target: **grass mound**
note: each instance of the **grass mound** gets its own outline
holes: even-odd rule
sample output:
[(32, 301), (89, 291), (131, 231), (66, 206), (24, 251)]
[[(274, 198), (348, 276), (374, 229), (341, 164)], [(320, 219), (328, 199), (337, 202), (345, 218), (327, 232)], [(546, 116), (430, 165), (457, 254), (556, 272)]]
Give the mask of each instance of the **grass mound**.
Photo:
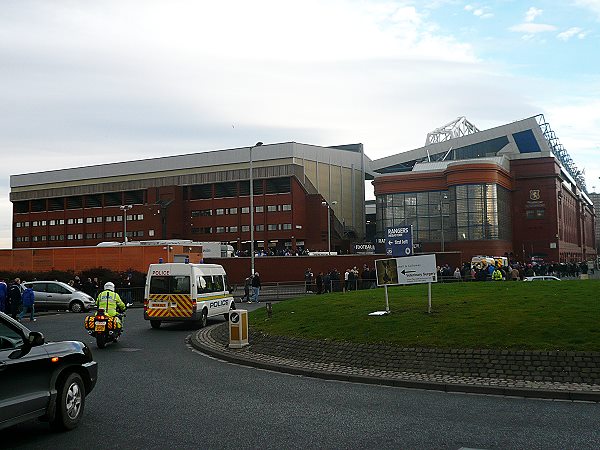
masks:
[(305, 338), (363, 343), (384, 343), (405, 347), (548, 350), (600, 351), (600, 280), (577, 280), (556, 282), (486, 282), (436, 283), (432, 285), (432, 314), (427, 314), (427, 284), (389, 287), (390, 316), (367, 316), (371, 312), (385, 309), (384, 288), (346, 293), (333, 293), (289, 300), (273, 305), (273, 316), (269, 319), (264, 308), (251, 313), (250, 324), (253, 329), (276, 335), (285, 335)]

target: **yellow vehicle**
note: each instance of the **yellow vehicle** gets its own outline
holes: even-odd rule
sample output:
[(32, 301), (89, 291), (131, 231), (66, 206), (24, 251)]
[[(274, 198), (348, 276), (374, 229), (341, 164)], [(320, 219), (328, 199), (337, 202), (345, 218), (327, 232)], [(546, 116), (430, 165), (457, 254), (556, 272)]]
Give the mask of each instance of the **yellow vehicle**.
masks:
[(159, 328), (162, 322), (183, 321), (195, 321), (202, 327), (206, 326), (208, 318), (222, 314), (228, 321), (229, 311), (235, 308), (234, 299), (228, 288), (226, 272), (221, 265), (213, 264), (165, 263), (167, 264), (150, 264), (145, 288), (144, 307), (144, 319), (149, 320), (152, 328)]
[(484, 256), (478, 255), (472, 257), (471, 264), (471, 268), (476, 268), (480, 269), (489, 265), (495, 266), (497, 262), (499, 267), (504, 267), (508, 266), (508, 260), (506, 257), (494, 256), (496, 257), (490, 256)]

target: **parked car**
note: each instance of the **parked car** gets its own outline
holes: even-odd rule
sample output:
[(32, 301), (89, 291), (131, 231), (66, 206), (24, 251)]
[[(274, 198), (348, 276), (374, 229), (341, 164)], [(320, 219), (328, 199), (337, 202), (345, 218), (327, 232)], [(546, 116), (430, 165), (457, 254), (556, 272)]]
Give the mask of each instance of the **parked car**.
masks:
[(36, 281), (25, 283), (25, 286), (32, 288), (35, 294), (35, 309), (46, 309), (63, 310), (67, 309), (73, 312), (80, 312), (87, 311), (94, 306), (95, 300), (89, 295), (81, 291), (77, 290), (65, 283), (56, 281)]
[(97, 379), (97, 364), (93, 359), (91, 351), (83, 342), (74, 341), (50, 342), (46, 344), (42, 333), (30, 330), (4, 313), (0, 313), (0, 429), (33, 419), (40, 418), (49, 422), (52, 429), (67, 430), (75, 428), (81, 420), (83, 414), (86, 396), (93, 390)]
[(532, 276), (528, 277), (524, 277), (523, 281), (561, 281), (560, 279), (554, 276)]

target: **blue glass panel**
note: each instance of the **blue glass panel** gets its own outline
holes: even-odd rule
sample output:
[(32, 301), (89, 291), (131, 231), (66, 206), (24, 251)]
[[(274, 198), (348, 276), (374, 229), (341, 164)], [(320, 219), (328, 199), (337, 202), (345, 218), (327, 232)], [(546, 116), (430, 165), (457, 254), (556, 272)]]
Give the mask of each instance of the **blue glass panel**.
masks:
[(515, 141), (520, 152), (521, 153), (540, 152), (541, 150), (535, 137), (531, 129), (516, 133), (512, 135)]
[(499, 151), (510, 142), (506, 136), (501, 136), (493, 139), (473, 144), (463, 147), (457, 148), (453, 150), (454, 155), (452, 159), (458, 160), (484, 157), (489, 156), (496, 156), (498, 151)]

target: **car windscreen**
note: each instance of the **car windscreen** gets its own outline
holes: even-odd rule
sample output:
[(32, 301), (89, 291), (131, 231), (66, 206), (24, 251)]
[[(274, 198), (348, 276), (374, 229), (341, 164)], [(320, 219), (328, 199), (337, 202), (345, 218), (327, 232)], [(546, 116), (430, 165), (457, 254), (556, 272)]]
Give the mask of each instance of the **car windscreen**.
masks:
[(14, 349), (20, 347), (24, 343), (22, 338), (20, 334), (6, 323), (4, 321), (0, 321), (0, 350), (9, 349)]
[(190, 276), (176, 276), (153, 276), (150, 281), (150, 294), (190, 294)]

